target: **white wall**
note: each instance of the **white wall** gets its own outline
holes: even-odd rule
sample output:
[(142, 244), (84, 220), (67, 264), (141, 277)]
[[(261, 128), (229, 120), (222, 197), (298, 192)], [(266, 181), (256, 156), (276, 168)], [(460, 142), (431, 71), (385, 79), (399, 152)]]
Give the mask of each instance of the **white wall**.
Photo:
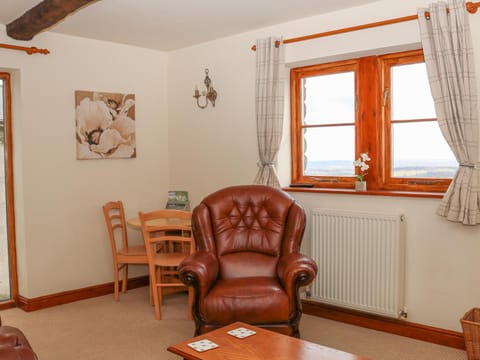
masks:
[[(250, 70), (255, 67), (254, 53), (249, 50), (251, 39), (241, 36), (221, 40), (169, 54), (169, 144), (171, 165), (170, 178), (173, 188), (190, 191), (192, 203), (198, 203), (202, 197), (224, 185), (251, 182), (256, 174), (257, 150), (256, 129), (254, 107), (254, 73)], [(198, 108), (193, 97), (195, 83), (201, 92), (204, 88), (204, 68), (209, 68), (209, 75), (218, 94), (215, 109), (210, 105), (205, 109)]]
[[(0, 49), (0, 69), (10, 71), (13, 77), (13, 112), (16, 236), (20, 295), (30, 298), (110, 282), (113, 278), (111, 255), (101, 205), (110, 200), (123, 200), (128, 217), (134, 216), (138, 211), (157, 208), (165, 203), (168, 189), (168, 170), (167, 73), (167, 55), (161, 52), (97, 41), (45, 33), (37, 36), (31, 43), (17, 42), (18, 45), (48, 48), (52, 53), (48, 55), (28, 55), (23, 52)], [(76, 160), (75, 135), (75, 111), (74, 90), (90, 90), (111, 92), (134, 93), (136, 97), (136, 126), (137, 158), (112, 160)], [(0, 31), (0, 42), (13, 43), (1, 26)], [(142, 241), (139, 231), (130, 230), (132, 242)], [(143, 267), (131, 270), (131, 276), (147, 273)]]
[[(0, 68), (13, 74), (14, 105), (13, 112), (16, 223), (20, 294), (30, 298), (112, 281), (111, 256), (100, 207), (105, 201), (119, 199), (124, 200), (128, 216), (164, 205), (167, 189), (189, 190), (193, 206), (210, 192), (227, 185), (251, 183), (257, 171), (257, 147), (254, 101), (255, 55), (250, 49), (256, 38), (278, 35), (288, 38), (380, 20), (414, 14), (419, 4), (426, 4), (427, 0), (386, 0), (358, 8), (301, 20), (230, 37), (169, 53), (46, 33), (38, 35), (29, 45), (48, 48), (52, 54), (44, 56), (0, 49)], [(404, 213), (407, 219), (407, 248), (406, 299), (410, 321), (460, 331), (458, 320), (468, 309), (480, 303), (480, 288), (475, 284), (480, 271), (477, 258), (480, 248), (480, 228), (449, 223), (434, 214), (440, 200), (432, 199), (293, 193), (308, 213), (316, 207)], [(127, 160), (79, 161), (75, 159), (74, 91), (79, 89), (115, 92), (131, 92), (136, 94), (137, 158)], [(367, 53), (388, 47), (409, 48), (419, 43), (417, 23), (411, 22), (285, 46), (287, 66), (310, 63), (326, 58), (341, 58), (353, 53)], [(203, 87), (204, 70), (207, 66), (218, 94), (216, 108), (197, 109), (192, 97), (195, 84)], [(288, 185), (290, 167), (288, 126), (287, 122), (279, 166), (283, 183)], [(480, 68), (480, 14), (470, 16), (477, 63)], [(5, 34), (5, 28), (0, 26), (0, 42), (14, 43)], [(129, 234), (134, 241), (141, 241), (139, 233), (130, 229)], [(306, 233), (304, 251), (308, 252), (309, 226)], [(142, 268), (131, 274), (144, 274)]]
[[(169, 53), (169, 120), (170, 180), (171, 188), (190, 190), (193, 206), (207, 194), (221, 187), (234, 184), (251, 183), (256, 173), (257, 151), (254, 98), (255, 54), (250, 49), (256, 38), (278, 35), (288, 38), (397, 17), (415, 14), (417, 6), (426, 5), (429, 1), (413, 0), (384, 0), (362, 7), (305, 19), (218, 40)], [(440, 200), (434, 199), (293, 193), (309, 214), (316, 207), (359, 210), (374, 212), (403, 213), (407, 218), (406, 299), (410, 321), (442, 328), (460, 331), (459, 318), (470, 308), (480, 304), (480, 288), (476, 284), (480, 270), (477, 259), (480, 249), (480, 227), (466, 227), (446, 221), (434, 214)], [(417, 21), (400, 24), (293, 44), (286, 45), (286, 66), (314, 63), (320, 59), (337, 59), (360, 54), (376, 52), (383, 48), (407, 49), (416, 47), (420, 43)], [(210, 75), (218, 94), (216, 108), (197, 109), (192, 98), (195, 82), (202, 88), (205, 67), (210, 68)], [(279, 168), (284, 186), (289, 183), (290, 160), (289, 153), (289, 135), (287, 130), (282, 147)], [(471, 15), (470, 19), (478, 69), (480, 65), (480, 15)], [(308, 245), (310, 230), (307, 224), (304, 251), (308, 252)]]

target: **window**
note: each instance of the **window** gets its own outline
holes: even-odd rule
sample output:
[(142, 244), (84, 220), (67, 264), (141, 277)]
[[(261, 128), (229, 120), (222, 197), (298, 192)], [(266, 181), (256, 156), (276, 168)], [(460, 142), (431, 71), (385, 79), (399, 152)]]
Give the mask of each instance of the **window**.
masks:
[(321, 188), (352, 188), (355, 180), (355, 169), (353, 162), (362, 152), (368, 152), (371, 159), (368, 174), (365, 179), (370, 190), (430, 191), (435, 192), (446, 190), (457, 168), (457, 163), (438, 126), (422, 51), (417, 50), (380, 56), (374, 56), (292, 69), (291, 74), (292, 148), (292, 182), (297, 184), (308, 183)]

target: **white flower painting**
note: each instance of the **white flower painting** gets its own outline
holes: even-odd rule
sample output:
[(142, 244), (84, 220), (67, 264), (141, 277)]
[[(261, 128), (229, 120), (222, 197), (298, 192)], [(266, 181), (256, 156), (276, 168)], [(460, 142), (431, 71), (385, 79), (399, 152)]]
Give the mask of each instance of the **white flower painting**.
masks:
[(75, 91), (76, 123), (77, 159), (101, 159), (124, 158), (136, 158), (135, 128), (135, 94), (129, 94), (111, 93), (87, 91)]

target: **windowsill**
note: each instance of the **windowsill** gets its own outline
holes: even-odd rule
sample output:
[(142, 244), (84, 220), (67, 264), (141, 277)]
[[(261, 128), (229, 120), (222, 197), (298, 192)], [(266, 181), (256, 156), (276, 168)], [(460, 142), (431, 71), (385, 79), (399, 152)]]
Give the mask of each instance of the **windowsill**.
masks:
[(403, 191), (381, 190), (375, 190), (357, 191), (353, 189), (322, 188), (313, 188), (291, 187), (284, 187), (283, 190), (287, 192), (319, 193), (330, 194), (358, 195), (388, 196), (397, 197), (407, 197), (430, 198), (436, 198), (440, 199), (444, 197), (444, 193), (432, 192), (421, 192)]

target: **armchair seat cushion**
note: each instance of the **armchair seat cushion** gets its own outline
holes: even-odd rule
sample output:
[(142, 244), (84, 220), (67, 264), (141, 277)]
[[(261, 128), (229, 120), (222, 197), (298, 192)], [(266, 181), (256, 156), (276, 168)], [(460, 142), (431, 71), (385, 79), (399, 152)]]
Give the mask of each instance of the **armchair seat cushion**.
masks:
[(289, 318), (289, 298), (279, 282), (275, 278), (267, 277), (248, 277), (246, 278), (220, 279), (205, 298), (202, 304), (202, 313), (208, 323), (215, 323), (226, 324), (237, 321), (243, 321), (251, 324), (274, 323), (279, 323), (286, 322)]

